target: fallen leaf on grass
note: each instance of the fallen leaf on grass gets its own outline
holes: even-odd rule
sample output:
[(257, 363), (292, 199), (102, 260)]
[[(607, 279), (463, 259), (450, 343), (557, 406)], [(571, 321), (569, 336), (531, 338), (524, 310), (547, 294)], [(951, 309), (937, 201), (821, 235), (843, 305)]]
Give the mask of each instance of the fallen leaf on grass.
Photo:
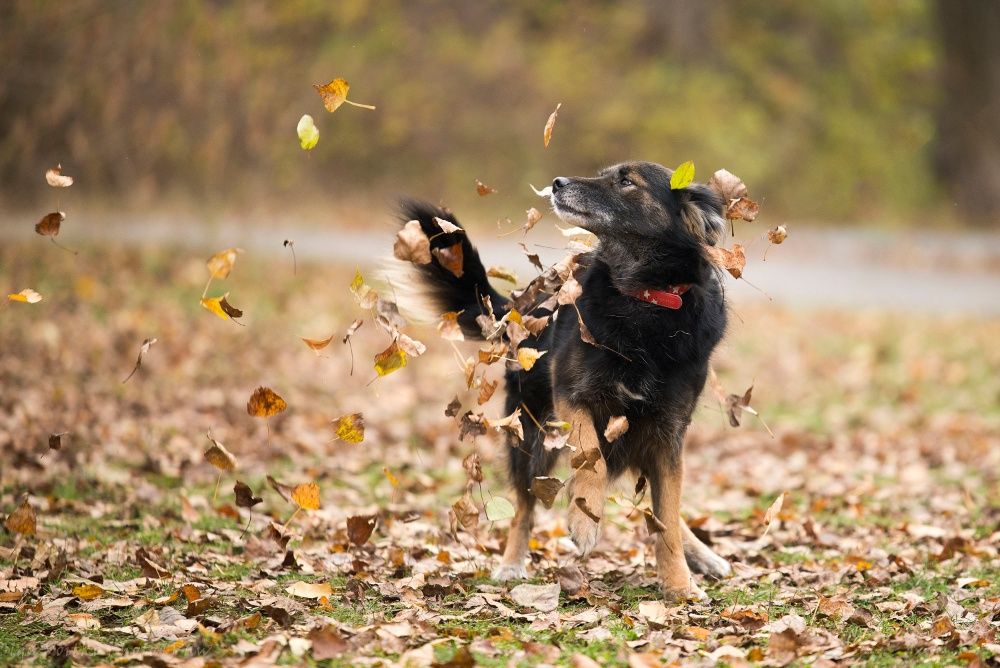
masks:
[(675, 190), (684, 189), (693, 182), (695, 175), (695, 168), (692, 161), (686, 161), (675, 169), (671, 176), (670, 183), (670, 189)]
[(104, 589), (98, 585), (89, 583), (75, 586), (72, 591), (74, 596), (84, 601), (88, 601), (93, 600), (99, 597), (104, 593)]
[(17, 293), (8, 294), (7, 298), (11, 301), (34, 304), (39, 302), (44, 298), (40, 294), (29, 288), (27, 288)]
[(393, 249), (394, 256), (401, 261), (407, 261), (417, 264), (429, 264), (431, 260), (430, 242), (427, 236), (423, 231), (420, 222), (415, 219), (407, 222), (397, 234)]
[(317, 144), (319, 140), (320, 134), (318, 129), (315, 125), (313, 118), (308, 114), (304, 114), (300, 119), (297, 125), (296, 130), (302, 150), (312, 150)]
[(377, 516), (352, 516), (347, 519), (347, 526), (348, 538), (351, 543), (357, 546), (363, 545), (370, 537), (376, 525)]
[(348, 93), (351, 85), (343, 78), (336, 78), (326, 84), (313, 84), (313, 87), (320, 96), (327, 111), (332, 113), (338, 109), (342, 104), (346, 103), (356, 107), (374, 110), (375, 106), (353, 102), (347, 98)]
[(247, 404), (246, 408), (249, 415), (255, 417), (262, 417), (266, 418), (284, 411), (287, 407), (286, 401), (269, 387), (259, 386), (252, 394)]
[(551, 612), (558, 607), (560, 588), (558, 583), (544, 585), (520, 584), (511, 589), (509, 593), (511, 600), (523, 607), (530, 608), (543, 612)]
[(729, 250), (720, 247), (708, 246), (703, 247), (710, 260), (715, 264), (720, 267), (727, 270), (733, 277), (739, 279), (746, 264), (746, 258), (744, 249), (741, 244), (734, 244), (733, 249)]
[(157, 342), (157, 338), (147, 338), (141, 344), (140, 349), (134, 368), (126, 378), (122, 382), (124, 385), (139, 369), (143, 360), (144, 355), (148, 352), (151, 346)]
[(330, 598), (332, 595), (332, 589), (330, 584), (326, 582), (320, 583), (313, 583), (302, 581), (297, 581), (285, 588), (285, 592), (295, 597), (310, 599)]
[(625, 416), (614, 416), (609, 419), (607, 426), (604, 432), (605, 439), (610, 443), (616, 440), (629, 430), (629, 422)]
[(73, 185), (74, 181), (73, 177), (68, 176), (61, 173), (62, 168), (60, 163), (56, 166), (46, 171), (45, 177), (48, 184), (53, 187), (64, 188)]
[(365, 425), (362, 413), (353, 413), (341, 417), (333, 421), (335, 431), (336, 431), (337, 438), (348, 443), (360, 443), (364, 441)]
[(493, 193), (497, 193), (497, 190), (485, 184), (478, 179), (476, 179), (476, 189), (479, 196), (486, 196)]
[(393, 341), (391, 345), (385, 350), (377, 354), (374, 359), (374, 368), (379, 376), (385, 376), (393, 372), (406, 366), (407, 362), (407, 353), (402, 349), (397, 341)]
[(5, 520), (4, 525), (9, 531), (23, 535), (35, 535), (37, 523), (35, 512), (26, 498)]
[(532, 481), (530, 491), (546, 508), (551, 508), (557, 495), (564, 485), (562, 481), (557, 478), (537, 476)]

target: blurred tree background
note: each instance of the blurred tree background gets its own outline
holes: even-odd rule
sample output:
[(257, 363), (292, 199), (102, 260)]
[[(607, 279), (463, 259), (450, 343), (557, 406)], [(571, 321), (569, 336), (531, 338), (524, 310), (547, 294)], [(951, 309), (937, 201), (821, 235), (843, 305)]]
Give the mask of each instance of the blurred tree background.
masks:
[[(992, 0), (713, 0), (444, 2), (291, 0), (134, 2), (130, 0), (8, 1), (0, 4), (0, 176), (5, 207), (51, 200), (40, 174), (59, 161), (87, 192), (124, 206), (163, 206), (178, 201), (237, 209), (248, 206), (292, 207), (384, 198), (408, 191), (459, 205), (474, 205), (476, 177), (506, 193), (528, 194), (526, 183), (544, 184), (556, 174), (580, 174), (629, 157), (674, 165), (693, 158), (702, 178), (722, 166), (742, 176), (773, 219), (916, 223), (961, 218), (978, 226), (1000, 225), (1000, 135), (996, 127), (1000, 89), (1000, 4)], [(329, 116), (311, 86), (339, 76), (351, 81), (351, 99), (378, 106), (374, 112), (344, 106)], [(303, 113), (313, 114), (322, 135), (310, 155), (299, 149), (294, 127)], [(541, 128), (558, 101), (563, 104), (551, 145), (542, 149)]]

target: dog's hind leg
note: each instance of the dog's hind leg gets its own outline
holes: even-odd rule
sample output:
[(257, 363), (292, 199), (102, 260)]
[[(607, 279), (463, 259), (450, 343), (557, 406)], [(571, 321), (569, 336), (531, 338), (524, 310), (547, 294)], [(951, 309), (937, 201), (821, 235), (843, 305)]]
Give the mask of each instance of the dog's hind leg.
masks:
[(665, 445), (663, 451), (657, 458), (649, 479), (652, 492), (652, 510), (656, 519), (655, 552), (657, 573), (666, 598), (676, 601), (691, 599), (704, 600), (708, 597), (693, 581), (686, 559), (682, 526), (686, 528), (680, 517), (680, 503), (683, 474), (680, 446)]
[(600, 521), (603, 516), (604, 504), (608, 483), (608, 475), (606, 463), (601, 454), (600, 443), (591, 415), (587, 410), (560, 404), (556, 411), (558, 417), (571, 425), (570, 443), (578, 448), (571, 461), (574, 471), (569, 487), (570, 504), (567, 522), (570, 536), (584, 557), (596, 546), (600, 536)]
[(527, 578), (527, 572), (525, 561), (529, 554), (529, 547), (530, 533), (532, 527), (535, 499), (527, 490), (517, 489), (515, 514), (508, 533), (506, 547), (500, 565), (493, 571), (493, 579), (503, 581)]
[(680, 523), (684, 555), (687, 564), (691, 571), (705, 575), (715, 579), (721, 579), (729, 576), (732, 571), (730, 564), (723, 558), (718, 555), (698, 538), (687, 525), (682, 517)]

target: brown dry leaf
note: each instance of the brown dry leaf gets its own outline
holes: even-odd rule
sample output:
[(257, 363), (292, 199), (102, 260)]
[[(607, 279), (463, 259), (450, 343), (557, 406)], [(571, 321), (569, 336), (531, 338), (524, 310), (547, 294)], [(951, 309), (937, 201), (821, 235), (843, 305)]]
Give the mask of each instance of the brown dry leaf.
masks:
[(234, 266), (238, 254), (244, 251), (239, 248), (229, 248), (218, 252), (213, 255), (205, 262), (212, 278), (217, 279), (224, 279), (228, 277)]
[(596, 523), (600, 523), (600, 516), (595, 513), (589, 506), (586, 499), (582, 497), (576, 497), (574, 500), (575, 505), (586, 515)]
[(463, 458), (462, 464), (463, 468), (466, 472), (468, 481), (478, 483), (482, 483), (484, 479), (479, 454), (474, 452)]
[(551, 508), (557, 495), (564, 485), (564, 482), (554, 477), (545, 477), (539, 476), (532, 479), (530, 491), (547, 508)]
[(829, 598), (820, 594), (816, 611), (820, 614), (833, 618), (838, 623), (844, 623), (854, 615), (856, 609), (854, 605), (850, 603), (846, 594), (840, 594)]
[(572, 656), (570, 662), (571, 668), (601, 668), (601, 665), (589, 657), (585, 655), (577, 653)]
[(353, 102), (347, 98), (348, 93), (351, 85), (343, 78), (336, 78), (326, 84), (313, 84), (313, 87), (320, 96), (327, 111), (332, 113), (338, 109), (342, 104), (346, 103), (356, 107), (374, 110), (375, 106)]
[(492, 266), (487, 269), (487, 276), (509, 282), (515, 285), (518, 281), (518, 276), (512, 271), (504, 267), (496, 266)]
[(704, 246), (706, 253), (711, 261), (718, 266), (726, 270), (737, 279), (741, 277), (746, 261), (745, 251), (741, 244), (734, 244), (733, 250), (712, 246)]
[(464, 258), (462, 244), (460, 241), (451, 246), (432, 249), (432, 253), (439, 263), (442, 266), (455, 276), (460, 279), (464, 273)]
[(543, 612), (552, 612), (557, 608), (561, 589), (558, 583), (541, 585), (527, 584), (520, 584), (512, 588), (509, 593), (511, 599), (520, 606), (537, 610)]
[(333, 594), (331, 584), (327, 582), (313, 583), (302, 581), (296, 581), (285, 588), (285, 592), (296, 597), (310, 599), (330, 598)]
[(497, 190), (485, 184), (478, 179), (476, 179), (476, 189), (479, 196), (486, 196), (497, 192)]
[[(331, 342), (335, 334), (331, 334), (328, 338), (320, 340), (321, 339), (311, 339), (303, 337), (300, 337), (303, 342), (318, 355), (320, 351), (326, 348)], [(346, 343), (346, 339), (350, 336), (344, 338)]]
[(765, 524), (765, 529), (762, 537), (766, 535), (779, 515), (784, 501), (787, 494), (787, 492), (782, 492), (765, 512), (763, 517), (763, 521)]
[(771, 244), (781, 244), (788, 236), (786, 227), (784, 225), (780, 225), (767, 232), (767, 237)]
[(528, 316), (527, 315), (522, 317), (522, 325), (533, 335), (538, 336), (549, 324), (551, 320), (551, 316), (540, 317)]
[(779, 633), (771, 633), (768, 639), (768, 643), (766, 651), (766, 656), (772, 661), (781, 666), (786, 665), (792, 662), (797, 658), (799, 649), (804, 644), (803, 640), (795, 630), (791, 628), (787, 628)]
[(475, 414), (471, 411), (468, 411), (460, 418), (459, 433), (460, 440), (464, 440), (467, 435), (479, 436), (487, 432), (488, 423), (482, 414)]
[(266, 475), (266, 479), (270, 486), (286, 501), (291, 501), (291, 495), (293, 490), (293, 486), (282, 483), (278, 481), (270, 475)]
[(488, 402), (493, 395), (498, 385), (499, 381), (495, 381), (491, 382), (484, 379), (480, 387), (478, 397), (478, 404), (482, 405)]
[(431, 263), (430, 242), (427, 236), (423, 231), (420, 222), (415, 219), (407, 222), (397, 234), (393, 249), (394, 255), (397, 259), (423, 265)]
[(69, 432), (59, 432), (61, 433), (51, 434), (48, 439), (48, 446), (50, 450), (60, 450), (62, 445), (62, 437)]
[(405, 352), (408, 357), (415, 358), (425, 353), (427, 349), (425, 344), (402, 333), (397, 333), (396, 341), (403, 352)]
[(219, 306), (224, 313), (234, 320), (243, 316), (243, 311), (233, 306), (227, 301), (228, 293), (220, 299)]
[(151, 346), (157, 342), (157, 338), (147, 338), (142, 343), (140, 349), (134, 368), (126, 378), (122, 382), (124, 385), (139, 369), (143, 360), (144, 355), (148, 352)]
[(525, 233), (531, 230), (540, 220), (544, 215), (532, 206), (526, 212), (527, 221), (522, 228)]
[(462, 228), (450, 221), (439, 217), (433, 217), (433, 219), (444, 234), (459, 233), (465, 232)]
[(353, 413), (341, 417), (333, 421), (334, 426), (337, 436), (337, 438), (348, 443), (360, 443), (364, 441), (365, 423), (362, 413)]
[(348, 538), (351, 543), (357, 546), (363, 545), (370, 537), (376, 525), (377, 516), (352, 516), (347, 519), (347, 526)]
[(40, 235), (55, 238), (60, 232), (61, 223), (65, 221), (66, 217), (65, 213), (60, 211), (47, 214), (41, 218), (39, 222), (35, 224), (35, 231)]
[(72, 591), (74, 596), (84, 601), (88, 601), (93, 600), (101, 596), (105, 590), (98, 585), (90, 583), (75, 586)]
[(539, 254), (532, 254), (524, 243), (519, 243), (524, 253), (531, 264), (537, 268), (540, 272), (544, 272), (546, 267), (541, 263)]
[(744, 197), (748, 195), (748, 189), (744, 182), (738, 177), (725, 169), (721, 169), (716, 171), (706, 184), (714, 190), (727, 202)]
[(204, 453), (205, 459), (214, 466), (221, 471), (233, 471), (237, 466), (237, 459), (231, 452), (226, 449), (224, 445), (210, 436), (207, 436), (213, 445)]
[(743, 220), (747, 222), (753, 222), (757, 217), (759, 210), (759, 205), (755, 202), (745, 197), (739, 197), (741, 198), (730, 200), (727, 204), (725, 217), (729, 220)]
[(488, 426), (505, 432), (516, 437), (518, 441), (523, 441), (524, 435), (523, 426), (520, 419), (521, 413), (521, 409), (517, 408), (512, 414), (503, 418), (488, 421)]
[(604, 433), (604, 437), (609, 443), (616, 440), (625, 433), (626, 433), (629, 427), (629, 422), (625, 416), (612, 416), (609, 420)]
[(263, 501), (262, 497), (255, 497), (251, 488), (246, 484), (241, 481), (237, 480), (234, 486), (235, 503), (237, 507), (250, 509)]
[(752, 394), (753, 386), (752, 384), (742, 396), (734, 394), (730, 394), (725, 397), (725, 406), (731, 427), (740, 427), (742, 412), (745, 409), (752, 414), (757, 415), (756, 411), (750, 406), (750, 402)]
[(534, 348), (525, 346), (518, 349), (517, 354), (517, 358), (518, 362), (525, 371), (530, 371), (538, 360), (548, 351), (541, 351), (541, 352)]
[(387, 349), (377, 354), (374, 359), (374, 368), (379, 376), (384, 376), (406, 366), (407, 362), (407, 353), (402, 349), (397, 341), (393, 341)]
[(350, 649), (350, 645), (341, 632), (333, 625), (313, 628), (307, 636), (311, 644), (312, 658), (317, 662), (339, 657)]
[(571, 275), (565, 281), (557, 293), (557, 303), (560, 305), (567, 305), (574, 304), (582, 295), (582, 285)]
[(47, 184), (53, 187), (64, 188), (73, 185), (74, 181), (73, 177), (67, 175), (63, 175), (61, 171), (62, 169), (61, 164), (57, 164), (57, 166), (47, 170), (45, 175)]
[(248, 414), (254, 417), (262, 417), (266, 418), (284, 411), (287, 407), (286, 401), (269, 387), (259, 386), (252, 394), (246, 406)]
[(301, 509), (310, 510), (318, 510), (320, 507), (320, 490), (318, 485), (314, 482), (308, 482), (295, 486), (291, 491), (290, 497)]
[(27, 499), (24, 499), (20, 505), (6, 518), (4, 525), (8, 531), (24, 535), (33, 535), (36, 533), (37, 523), (35, 512)]
[(455, 417), (461, 409), (462, 404), (457, 395), (453, 399), (446, 407), (445, 411), (445, 415), (449, 417)]
[(480, 512), (472, 499), (470, 492), (467, 490), (463, 496), (452, 505), (451, 509), (460, 525), (469, 532), (475, 532), (479, 524)]
[(552, 134), (558, 115), (559, 110), (561, 107), (561, 101), (549, 116), (543, 130), (543, 145), (547, 148), (550, 142)]
[(464, 341), (464, 335), (458, 322), (459, 312), (446, 312), (441, 315), (441, 319), (438, 324), (437, 328), (442, 338), (447, 340), (460, 341)]
[(34, 304), (40, 302), (44, 297), (32, 289), (27, 288), (17, 293), (8, 294), (7, 298), (11, 301)]
[(571, 467), (576, 470), (585, 468), (596, 473), (596, 463), (601, 457), (600, 449), (595, 447), (593, 448), (579, 450), (572, 455), (570, 462)]

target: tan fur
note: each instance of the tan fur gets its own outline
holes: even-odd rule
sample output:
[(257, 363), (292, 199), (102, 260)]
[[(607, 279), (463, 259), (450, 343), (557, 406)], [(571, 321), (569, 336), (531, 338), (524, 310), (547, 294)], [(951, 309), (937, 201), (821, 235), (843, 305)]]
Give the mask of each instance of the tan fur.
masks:
[(564, 402), (558, 402), (555, 407), (557, 418), (572, 424), (569, 443), (578, 448), (573, 459), (593, 462), (591, 464), (579, 465), (575, 467), (569, 487), (570, 504), (567, 522), (571, 537), (585, 556), (596, 546), (600, 536), (600, 520), (604, 513), (604, 502), (608, 485), (608, 479), (606, 463), (600, 453), (600, 441), (589, 412)]
[[(661, 459), (657, 464), (656, 474), (651, 481), (652, 489), (652, 511), (659, 524), (659, 530), (655, 535), (655, 551), (657, 574), (665, 594), (668, 598), (679, 600), (693, 597), (700, 598), (704, 595), (692, 580), (690, 571), (685, 559), (682, 528), (687, 529), (680, 516), (680, 502), (682, 487), (683, 467), (679, 465), (672, 465)], [(689, 538), (697, 539), (692, 533)]]

